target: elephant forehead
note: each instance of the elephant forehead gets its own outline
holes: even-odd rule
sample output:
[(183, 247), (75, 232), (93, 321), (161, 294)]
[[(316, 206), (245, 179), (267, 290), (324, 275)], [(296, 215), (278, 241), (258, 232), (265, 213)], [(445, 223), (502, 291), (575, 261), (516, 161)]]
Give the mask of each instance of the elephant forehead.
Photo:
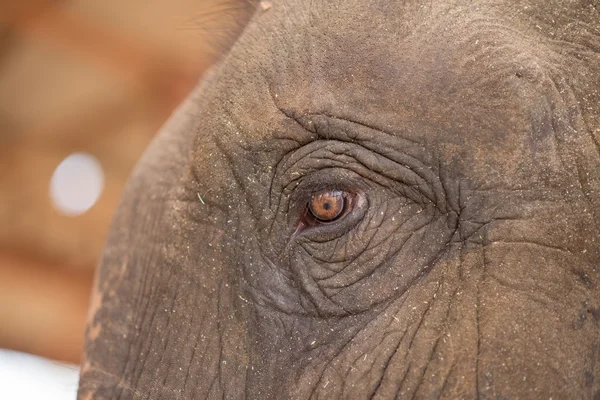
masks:
[(233, 77), (229, 82), (241, 81), (234, 92), (243, 96), (243, 87), (251, 88), (252, 84), (267, 86), (273, 101), (284, 108), (293, 108), (300, 112), (320, 110), (378, 115), (378, 119), (385, 119), (385, 114), (404, 117), (447, 106), (449, 101), (463, 103), (474, 100), (485, 101), (493, 90), (495, 97), (509, 98), (514, 94), (499, 85), (525, 62), (523, 55), (533, 53), (533, 46), (528, 46), (523, 35), (494, 18), (492, 11), (484, 11), (477, 7), (450, 8), (442, 1), (437, 10), (415, 2), (398, 2), (397, 9), (406, 10), (411, 4), (413, 9), (404, 13), (397, 11), (391, 15), (374, 11), (371, 2), (363, 2), (361, 8), (349, 6), (345, 9), (331, 5), (316, 5), (314, 9), (290, 8), (283, 4), (270, 13), (256, 18), (227, 62), (226, 74)]
[[(543, 82), (550, 80), (546, 68), (550, 63), (542, 45), (519, 30), (496, 19), (494, 8), (448, 6), (446, 1), (426, 8), (421, 2), (401, 2), (388, 14), (385, 1), (352, 6), (345, 8), (321, 4), (309, 9), (296, 5), (276, 4), (256, 17), (220, 68), (218, 80), (212, 89), (213, 107), (204, 123), (205, 133), (213, 133), (219, 141), (228, 143), (221, 147), (235, 158), (244, 154), (240, 149), (286, 137), (303, 143), (318, 138), (311, 131), (299, 129), (289, 120), (319, 114), (354, 121), (426, 146), (440, 148), (439, 141), (447, 144), (439, 157), (455, 159), (472, 167), (474, 161), (496, 164), (493, 169), (513, 167), (506, 159), (528, 159), (522, 152), (531, 152), (523, 142), (529, 141), (533, 123), (549, 126)], [(370, 18), (363, 17), (356, 10), (361, 8)]]

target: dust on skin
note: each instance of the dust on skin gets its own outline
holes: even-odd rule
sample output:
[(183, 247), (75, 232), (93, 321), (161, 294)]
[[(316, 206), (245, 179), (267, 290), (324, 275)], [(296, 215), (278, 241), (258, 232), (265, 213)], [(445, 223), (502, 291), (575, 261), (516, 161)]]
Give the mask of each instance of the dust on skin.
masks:
[[(95, 316), (101, 305), (103, 300), (102, 292), (98, 288), (96, 284), (92, 290), (86, 324), (88, 327), (86, 330), (86, 341), (91, 342), (95, 341), (99, 336), (101, 332), (101, 325), (98, 323), (94, 323)], [(88, 372), (91, 368), (91, 364), (87, 361), (82, 364), (81, 371), (82, 374)], [(83, 399), (85, 400), (92, 399), (92, 393), (90, 393)]]
[[(107, 293), (110, 296), (114, 295), (119, 282), (121, 282), (127, 267), (128, 260), (126, 256), (118, 270), (110, 270), (106, 280), (105, 278), (102, 283), (98, 282), (94, 287), (91, 294), (89, 309), (86, 322), (88, 329), (86, 334), (87, 340), (93, 342), (98, 338), (101, 332), (102, 328), (101, 324), (95, 322), (95, 318), (96, 314), (101, 307), (104, 297), (103, 293)], [(109, 285), (109, 282), (117, 282), (117, 285)], [(88, 363), (86, 363), (82, 369), (85, 370)], [(99, 286), (103, 286), (100, 289)]]
[(87, 334), (88, 340), (95, 341), (99, 335), (101, 330), (100, 324), (94, 323), (94, 318), (102, 303), (103, 295), (101, 291), (95, 286), (90, 297), (90, 304), (87, 319), (87, 323), (90, 328), (89, 329)]

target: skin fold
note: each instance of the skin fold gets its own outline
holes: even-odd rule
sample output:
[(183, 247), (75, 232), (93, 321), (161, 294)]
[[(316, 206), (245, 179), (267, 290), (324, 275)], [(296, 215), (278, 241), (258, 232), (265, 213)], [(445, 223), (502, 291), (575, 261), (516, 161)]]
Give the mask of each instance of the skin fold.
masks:
[[(149, 148), (133, 174), (112, 227), (93, 293), (78, 398), (87, 399), (483, 398), (600, 398), (600, 5), (597, 0), (397, 1), (280, 0), (259, 8), (231, 50), (191, 94)], [(350, 203), (340, 218), (328, 223), (306, 223), (310, 197), (325, 191), (340, 191)]]

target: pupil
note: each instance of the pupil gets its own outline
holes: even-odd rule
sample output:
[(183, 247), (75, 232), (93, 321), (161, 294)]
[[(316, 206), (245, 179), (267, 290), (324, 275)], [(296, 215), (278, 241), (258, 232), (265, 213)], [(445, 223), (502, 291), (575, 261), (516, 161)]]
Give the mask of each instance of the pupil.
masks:
[(312, 199), (309, 202), (308, 209), (314, 218), (319, 222), (325, 223), (334, 221), (344, 212), (345, 192), (335, 190), (337, 191), (326, 191), (318, 192), (312, 195)]

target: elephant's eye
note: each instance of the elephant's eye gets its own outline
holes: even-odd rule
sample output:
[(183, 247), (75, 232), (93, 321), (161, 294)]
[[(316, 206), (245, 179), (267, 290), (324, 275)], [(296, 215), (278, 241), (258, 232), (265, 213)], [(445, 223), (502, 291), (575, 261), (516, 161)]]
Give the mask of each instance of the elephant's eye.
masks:
[(325, 191), (313, 194), (308, 204), (308, 209), (317, 222), (325, 223), (334, 221), (344, 214), (348, 206), (349, 200), (348, 193), (338, 190), (332, 191)]

